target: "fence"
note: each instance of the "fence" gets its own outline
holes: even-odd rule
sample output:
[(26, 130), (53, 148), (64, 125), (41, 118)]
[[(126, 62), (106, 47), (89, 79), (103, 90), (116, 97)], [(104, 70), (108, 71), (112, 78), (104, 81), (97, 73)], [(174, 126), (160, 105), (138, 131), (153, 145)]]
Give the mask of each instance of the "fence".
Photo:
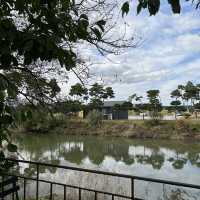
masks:
[[(83, 196), (83, 192), (86, 191), (92, 193), (93, 193), (93, 199), (95, 200), (99, 200), (98, 196), (101, 194), (109, 196), (112, 200), (120, 198), (123, 199), (140, 200), (144, 200), (140, 198), (137, 198), (137, 195), (135, 191), (135, 181), (137, 180), (146, 182), (151, 183), (158, 183), (167, 185), (187, 188), (200, 190), (200, 185), (196, 185), (169, 181), (150, 178), (147, 178), (116, 173), (106, 172), (81, 168), (59, 165), (44, 163), (29, 161), (24, 160), (20, 160), (8, 159), (8, 161), (19, 163), (24, 163), (35, 166), (36, 177), (32, 177), (26, 176), (19, 174), (15, 174), (9, 173), (5, 174), (1, 174), (2, 177), (7, 176), (14, 176), (19, 179), (23, 182), (22, 186), (20, 186), (20, 188), (23, 192), (22, 191), (21, 199), (22, 199), (26, 200), (27, 198), (26, 193), (27, 181), (34, 181), (35, 183), (35, 195), (34, 199), (38, 200), (40, 197), (39, 192), (41, 183), (44, 183), (49, 185), (48, 199), (52, 200), (53, 198), (53, 187), (58, 186), (62, 187), (63, 191), (62, 199), (67, 200), (68, 198), (66, 194), (66, 190), (69, 188), (72, 188), (76, 190), (78, 194), (78, 200), (81, 200)], [(130, 180), (130, 195), (126, 195), (112, 192), (105, 191), (83, 187), (78, 186), (64, 183), (61, 183), (56, 181), (46, 180), (40, 177), (40, 169), (43, 167), (48, 167), (65, 170), (71, 170), (73, 171), (87, 173), (96, 174), (113, 177), (117, 177), (124, 178)], [(11, 195), (12, 200), (14, 200), (14, 195)]]

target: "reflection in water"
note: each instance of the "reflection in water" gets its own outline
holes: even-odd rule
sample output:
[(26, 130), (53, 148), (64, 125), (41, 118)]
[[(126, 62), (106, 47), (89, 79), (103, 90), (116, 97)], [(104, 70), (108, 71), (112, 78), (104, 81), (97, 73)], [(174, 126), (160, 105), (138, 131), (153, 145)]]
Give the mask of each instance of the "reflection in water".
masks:
[[(97, 169), (122, 173), (146, 177), (159, 178), (196, 184), (200, 184), (200, 144), (196, 143), (171, 141), (151, 140), (138, 140), (117, 138), (105, 137), (71, 136), (51, 134), (53, 135), (18, 135), (15, 142), (18, 143), (20, 153), (25, 159), (56, 164), (73, 165), (88, 168)], [(160, 188), (163, 192), (164, 199), (181, 199), (180, 195), (184, 192), (179, 189), (174, 189), (166, 194), (166, 185), (164, 188)], [(46, 174), (50, 172), (55, 177), (61, 177), (61, 172), (57, 172), (55, 168), (41, 168), (39, 172)], [(32, 176), (35, 172), (34, 166), (24, 167), (26, 175)], [(151, 185), (151, 188), (147, 187), (149, 191), (159, 187)], [(144, 196), (144, 190), (140, 191), (138, 187), (138, 193)], [(76, 177), (75, 173), (72, 177)]]

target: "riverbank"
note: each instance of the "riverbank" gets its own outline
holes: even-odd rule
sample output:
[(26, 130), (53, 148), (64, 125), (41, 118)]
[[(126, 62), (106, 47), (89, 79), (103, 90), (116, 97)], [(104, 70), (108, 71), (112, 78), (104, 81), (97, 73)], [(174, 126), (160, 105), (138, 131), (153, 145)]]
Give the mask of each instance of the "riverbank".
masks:
[(200, 140), (200, 120), (193, 120), (161, 121), (156, 124), (152, 124), (152, 122), (148, 120), (147, 121), (139, 120), (121, 120), (111, 121), (107, 120), (102, 122), (101, 126), (97, 127), (92, 127), (88, 124), (87, 120), (73, 119), (68, 119), (61, 122), (57, 123), (52, 122), (44, 126), (39, 125), (31, 127), (23, 126), (18, 126), (18, 128), (11, 131), (18, 133), (18, 132), (34, 134), (57, 133), (62, 133), (70, 135), (88, 135), (109, 136), (122, 137), (137, 138), (166, 139), (196, 139)]

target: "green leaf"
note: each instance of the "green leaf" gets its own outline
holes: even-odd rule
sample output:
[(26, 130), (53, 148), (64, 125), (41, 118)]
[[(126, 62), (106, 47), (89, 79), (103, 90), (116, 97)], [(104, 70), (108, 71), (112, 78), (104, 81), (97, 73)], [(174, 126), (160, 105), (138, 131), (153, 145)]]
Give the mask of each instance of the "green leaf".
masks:
[(101, 39), (101, 35), (100, 31), (96, 28), (91, 28), (91, 29), (94, 33), (98, 39), (99, 41)]
[(32, 119), (32, 113), (29, 109), (26, 114), (26, 115), (28, 119)]
[(4, 153), (2, 152), (4, 151), (0, 151), (0, 161), (3, 161), (5, 157)]
[(149, 0), (148, 3), (148, 8), (150, 15), (154, 15), (159, 11), (160, 5), (160, 0)]
[(12, 98), (16, 98), (17, 94), (17, 87), (15, 86), (9, 86), (7, 89), (8, 96)]
[(29, 54), (25, 54), (24, 63), (26, 65), (27, 65), (31, 64), (32, 60), (31, 55)]
[(0, 102), (0, 114), (3, 112), (4, 108), (4, 103), (2, 102)]
[(17, 150), (17, 146), (11, 143), (10, 142), (7, 146), (8, 151), (11, 152), (16, 152)]
[(141, 3), (139, 3), (137, 7), (137, 13), (138, 15), (141, 11), (143, 7)]
[(16, 10), (17, 8), (20, 12), (20, 14), (22, 10), (23, 12), (24, 4), (24, 0), (16, 0)]
[(82, 18), (88, 21), (88, 16), (85, 14), (81, 14), (80, 16), (80, 20)]
[(122, 16), (123, 18), (125, 13), (127, 15), (129, 11), (129, 2), (128, 1), (126, 2), (122, 5), (121, 11), (122, 9)]
[(33, 44), (33, 40), (30, 40), (26, 42), (24, 46), (24, 50), (26, 51), (30, 51), (32, 49), (34, 42)]
[(104, 32), (104, 27), (106, 23), (106, 21), (105, 20), (101, 20), (95, 23), (98, 25), (102, 32)]
[(174, 14), (179, 13), (181, 12), (180, 0), (168, 0), (169, 4), (171, 4), (171, 6), (173, 13), (176, 13)]
[(0, 119), (0, 121), (4, 124), (10, 124), (14, 121), (13, 120), (12, 116), (11, 116), (7, 114), (3, 115)]
[(95, 23), (100, 26), (104, 26), (106, 23), (106, 21), (104, 20), (100, 20), (97, 22)]
[(6, 93), (5, 95), (5, 91), (1, 90), (1, 87), (0, 90), (0, 101), (4, 101), (5, 97)]
[(21, 119), (22, 121), (26, 121), (26, 115), (24, 111), (21, 111)]

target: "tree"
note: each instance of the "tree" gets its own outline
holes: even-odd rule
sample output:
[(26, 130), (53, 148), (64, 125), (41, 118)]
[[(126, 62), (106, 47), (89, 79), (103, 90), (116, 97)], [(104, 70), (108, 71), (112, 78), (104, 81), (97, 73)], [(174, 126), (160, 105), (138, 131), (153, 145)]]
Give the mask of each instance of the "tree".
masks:
[(68, 114), (72, 112), (77, 112), (82, 110), (84, 106), (82, 104), (80, 101), (75, 100), (71, 101), (73, 100), (66, 100), (62, 102), (58, 102), (54, 103), (53, 108), (53, 112), (58, 113)]
[(106, 87), (105, 90), (104, 95), (105, 93), (104, 98), (105, 99), (110, 98), (114, 98), (114, 92), (112, 88), (113, 87)]
[(184, 92), (184, 97), (188, 100), (186, 101), (190, 100), (191, 101), (191, 105), (194, 106), (195, 101), (197, 98), (198, 94), (198, 90), (196, 86), (190, 81), (188, 81), (184, 88), (185, 89)]
[(132, 110), (133, 108), (133, 104), (130, 102), (127, 101), (125, 102), (121, 105), (121, 109), (124, 110)]
[(171, 92), (171, 97), (176, 99), (174, 100), (170, 103), (173, 108), (175, 114), (175, 118), (176, 120), (177, 113), (177, 109), (179, 105), (180, 107), (181, 103), (178, 99), (183, 96), (181, 94), (181, 93), (179, 89), (176, 89)]
[(110, 87), (108, 87), (104, 88), (103, 85), (97, 84), (99, 83), (94, 83), (90, 89), (89, 88), (90, 102), (90, 106), (95, 107), (93, 108), (97, 108), (103, 105), (103, 101), (107, 99), (112, 98), (114, 97), (114, 93), (112, 88)]
[[(159, 11), (161, 2), (163, 3), (162, 1), (158, 0), (138, 0), (137, 9), (137, 14), (138, 14), (143, 10), (147, 9), (150, 15), (156, 15)], [(181, 1), (179, 0), (170, 0), (166, 1), (170, 6), (173, 13), (176, 14), (181, 12)], [(124, 14), (128, 14), (130, 8), (129, 7), (129, 3), (127, 0), (122, 6), (121, 8), (122, 12), (122, 16), (124, 16)], [(195, 4), (196, 4), (196, 8), (197, 10), (200, 6), (200, 0), (195, 1), (193, 0), (187, 0), (185, 1), (189, 1)]]
[[(112, 40), (105, 36), (110, 33), (111, 25), (106, 25), (107, 20), (111, 20), (110, 15), (107, 14), (112, 11), (113, 5), (107, 3), (103, 0), (93, 2), (91, 6), (86, 5), (87, 1), (76, 2), (72, 0), (62, 0), (58, 1), (54, 0), (39, 1), (31, 0), (26, 1), (22, 0), (6, 0), (1, 2), (0, 7), (0, 124), (0, 149), (4, 141), (8, 141), (7, 149), (11, 151), (16, 151), (16, 146), (12, 144), (8, 136), (8, 129), (13, 122), (12, 109), (10, 109), (9, 102), (12, 99), (23, 96), (29, 103), (34, 105), (39, 104), (46, 105), (51, 103), (56, 99), (60, 89), (58, 84), (58, 80), (67, 81), (67, 71), (72, 71), (76, 74), (77, 67), (83, 64), (79, 55), (77, 44), (81, 45), (86, 43), (95, 46), (102, 54), (105, 52), (114, 53), (121, 48), (133, 46), (132, 39), (128, 40)], [(93, 18), (94, 12), (94, 8), (97, 13), (102, 10), (101, 14)], [(0, 166), (9, 164), (1, 160)], [(1, 153), (1, 158), (5, 157), (1, 150)]]
[(149, 104), (148, 109), (150, 112), (151, 117), (154, 119), (158, 119), (159, 117), (159, 113), (162, 109), (162, 105), (159, 99), (159, 95), (160, 91), (158, 90), (151, 90), (147, 91), (147, 96), (149, 100)]
[(174, 107), (175, 119), (177, 118), (177, 114), (178, 108), (181, 104), (182, 103), (178, 100), (174, 100), (176, 101), (171, 101), (170, 105), (171, 103), (171, 107), (172, 105)]
[(141, 99), (144, 97), (140, 96), (136, 96), (138, 95), (135, 93), (133, 95), (129, 96), (128, 101), (132, 103), (133, 103), (134, 99), (136, 102), (141, 101)]
[(76, 84), (71, 86), (70, 92), (69, 95), (71, 96), (75, 96), (76, 98), (77, 99), (83, 97), (83, 99), (87, 99), (88, 91), (88, 89), (81, 84), (80, 83), (76, 83)]
[(181, 97), (181, 94), (179, 90), (177, 89), (173, 90), (171, 93), (171, 97), (176, 99), (176, 100)]

